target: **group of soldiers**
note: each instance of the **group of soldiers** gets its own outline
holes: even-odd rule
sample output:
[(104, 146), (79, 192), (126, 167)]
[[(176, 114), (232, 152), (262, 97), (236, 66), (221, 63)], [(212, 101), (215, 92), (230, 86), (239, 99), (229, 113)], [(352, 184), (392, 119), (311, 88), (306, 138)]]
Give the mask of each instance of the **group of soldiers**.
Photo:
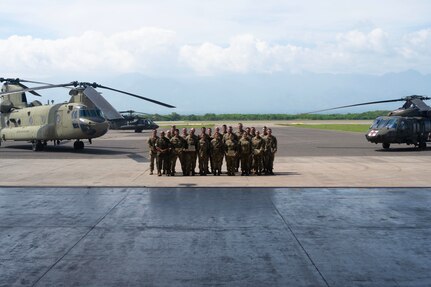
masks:
[(196, 174), (196, 165), (198, 161), (199, 175), (205, 175), (210, 174), (217, 175), (221, 174), (223, 159), (226, 159), (227, 173), (230, 176), (234, 176), (236, 171), (237, 173), (241, 167), (241, 175), (247, 176), (252, 174), (259, 175), (273, 175), (273, 168), (274, 156), (277, 151), (277, 139), (273, 136), (271, 128), (263, 127), (262, 134), (253, 127), (244, 129), (242, 123), (238, 123), (238, 130), (234, 133), (232, 127), (224, 125), (220, 128), (216, 126), (214, 134), (210, 128), (202, 127), (199, 135), (195, 135), (195, 129), (191, 128), (188, 133), (187, 128), (183, 128), (181, 135), (174, 124), (168, 132), (161, 131), (158, 137), (157, 130), (153, 130), (151, 136), (148, 140), (150, 159), (150, 174), (154, 174), (155, 162), (158, 176), (164, 174), (168, 176), (174, 176), (176, 173), (176, 163), (178, 158), (181, 165), (182, 174), (187, 176)]

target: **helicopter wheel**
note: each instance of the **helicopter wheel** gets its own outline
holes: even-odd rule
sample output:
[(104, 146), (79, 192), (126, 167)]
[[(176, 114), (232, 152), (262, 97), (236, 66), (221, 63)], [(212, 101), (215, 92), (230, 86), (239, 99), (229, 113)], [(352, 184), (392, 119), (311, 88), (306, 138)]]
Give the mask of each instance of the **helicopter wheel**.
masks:
[(41, 151), (44, 149), (44, 145), (43, 142), (39, 141), (33, 141), (32, 144), (32, 150), (35, 151)]
[(383, 142), (382, 147), (386, 150), (390, 148), (390, 144), (388, 143), (384, 143)]
[(418, 147), (421, 151), (422, 150), (426, 149), (427, 146), (425, 141), (421, 141), (418, 143)]
[(78, 140), (74, 142), (74, 150), (80, 150), (84, 149), (84, 142)]

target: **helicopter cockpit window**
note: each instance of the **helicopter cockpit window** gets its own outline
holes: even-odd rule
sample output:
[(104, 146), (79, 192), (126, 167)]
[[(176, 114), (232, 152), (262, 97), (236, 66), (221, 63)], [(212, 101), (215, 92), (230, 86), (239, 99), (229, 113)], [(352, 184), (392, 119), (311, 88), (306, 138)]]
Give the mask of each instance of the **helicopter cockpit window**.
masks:
[(83, 118), (93, 118), (102, 117), (103, 119), (103, 114), (101, 110), (95, 109), (87, 110), (89, 109), (80, 109), (79, 116)]
[(389, 128), (396, 128), (397, 126), (397, 119), (395, 118), (383, 119), (385, 118), (377, 118), (374, 122), (371, 127), (373, 129), (378, 129), (386, 127)]

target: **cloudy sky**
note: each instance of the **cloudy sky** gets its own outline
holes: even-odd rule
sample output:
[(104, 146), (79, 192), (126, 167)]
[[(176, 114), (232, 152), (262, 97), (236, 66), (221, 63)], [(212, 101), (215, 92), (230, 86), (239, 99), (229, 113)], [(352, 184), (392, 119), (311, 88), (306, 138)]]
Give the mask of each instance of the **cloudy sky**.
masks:
[[(57, 81), (63, 80), (108, 81), (110, 85), (126, 87), (140, 93), (178, 105), (177, 113), (224, 112), (223, 103), (233, 97), (245, 99), (245, 95), (286, 103), (296, 102), (297, 110), (286, 107), (285, 112), (307, 109), (305, 102), (314, 101), (318, 104), (330, 101), (337, 105), (346, 103), (330, 96), (316, 86), (322, 75), (329, 75), (333, 85), (337, 87), (338, 76), (380, 77), (393, 73), (416, 72), (414, 81), (406, 79), (401, 92), (421, 93), (430, 91), (426, 84), (418, 91), (418, 82), (428, 80), (427, 75), (431, 74), (431, 2), (425, 0), (397, 1), (369, 1), (330, 0), (324, 1), (298, 0), (174, 1), (169, 0), (151, 1), (126, 0), (118, 1), (46, 1), (2, 0), (0, 12), (0, 76)], [(375, 95), (377, 99), (390, 95), (381, 95), (382, 86), (365, 92), (343, 84), (342, 92), (368, 95), (357, 100), (367, 99)], [(227, 111), (255, 112), (282, 111), (279, 106), (258, 109), (264, 102), (257, 100), (255, 105)], [(113, 100), (118, 109), (126, 109), (139, 103)], [(300, 87), (282, 84), (300, 76)], [(303, 92), (303, 100), (297, 100), (301, 93), (293, 95), (287, 91), (296, 89)], [(208, 108), (192, 102), (197, 98), (209, 103)], [(117, 77), (121, 77), (128, 84), (112, 82)], [(154, 111), (164, 113), (172, 112), (155, 106)], [(326, 83), (325, 90), (331, 92), (337, 90)], [(260, 84), (258, 93), (253, 85), (256, 81)], [(143, 109), (154, 108), (146, 104)], [(244, 88), (238, 88), (239, 82)], [(157, 88), (154, 83), (163, 87)]]

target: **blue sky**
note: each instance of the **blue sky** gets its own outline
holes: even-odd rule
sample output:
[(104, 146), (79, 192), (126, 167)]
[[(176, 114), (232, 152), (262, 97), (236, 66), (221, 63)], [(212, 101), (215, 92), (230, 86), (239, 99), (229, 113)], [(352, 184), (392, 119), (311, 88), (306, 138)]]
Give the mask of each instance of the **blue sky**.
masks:
[[(427, 81), (431, 70), (431, 1), (343, 1), (339, 0), (319, 1), (304, 0), (300, 1), (273, 0), (263, 1), (190, 1), (130, 1), (45, 1), (2, 0), (0, 15), (0, 52), (2, 56), (0, 75), (4, 77), (17, 77), (59, 82), (73, 80), (98, 81), (120, 88), (128, 88), (137, 93), (174, 103), (179, 113), (234, 112), (239, 108), (227, 109), (223, 102), (234, 97), (244, 98), (247, 94), (257, 99), (264, 98), (284, 104), (271, 108), (261, 108), (262, 101), (252, 101), (247, 105), (240, 105), (239, 112), (273, 111), (278, 112), (300, 112), (310, 107), (310, 100), (317, 105), (310, 110), (318, 109), (329, 101), (337, 105), (342, 103), (343, 94), (334, 94), (333, 100), (328, 93), (336, 93), (339, 79), (346, 75), (352, 76), (352, 91), (344, 81), (342, 93), (358, 94), (357, 98), (347, 98), (353, 100), (392, 98), (393, 93), (381, 94), (385, 89), (379, 85), (374, 90), (369, 87), (363, 90), (358, 84), (364, 76), (379, 77), (392, 73), (418, 72), (414, 81), (408, 77), (402, 78), (400, 92), (429, 93), (429, 87), (424, 84), (417, 90), (419, 80)], [(135, 108), (151, 112), (168, 113), (172, 110), (132, 101), (117, 100), (113, 98), (113, 104), (121, 109)], [(332, 82), (319, 88), (317, 79), (322, 75), (329, 75)], [(189, 103), (197, 98), (211, 105), (207, 107)], [(289, 99), (289, 89), (304, 92)], [(301, 79), (296, 87), (289, 79)], [(116, 76), (126, 80), (120, 83), (115, 82)], [(264, 86), (253, 87), (253, 82), (258, 82)], [(163, 87), (155, 87), (151, 80)], [(312, 85), (307, 85), (307, 74)]]

